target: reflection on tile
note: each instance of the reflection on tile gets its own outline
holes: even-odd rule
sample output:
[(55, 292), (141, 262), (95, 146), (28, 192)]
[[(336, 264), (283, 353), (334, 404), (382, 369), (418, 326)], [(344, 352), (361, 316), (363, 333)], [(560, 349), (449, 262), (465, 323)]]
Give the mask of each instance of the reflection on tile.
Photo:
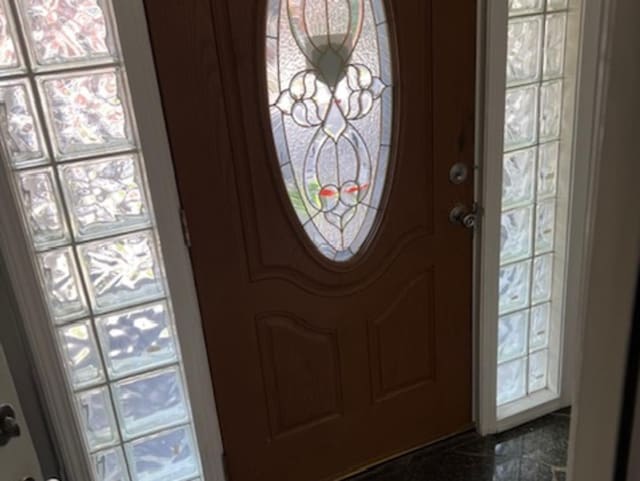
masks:
[(350, 479), (349, 481), (555, 481), (564, 480), (564, 474), (566, 470), (570, 417), (562, 412), (542, 418), (504, 433), (492, 436), (482, 437), (475, 433), (467, 433), (413, 452), (371, 469)]

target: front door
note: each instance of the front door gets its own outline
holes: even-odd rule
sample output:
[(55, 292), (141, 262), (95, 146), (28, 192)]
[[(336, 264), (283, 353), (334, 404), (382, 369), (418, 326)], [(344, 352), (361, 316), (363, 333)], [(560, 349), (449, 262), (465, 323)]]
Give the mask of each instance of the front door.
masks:
[(334, 479), (368, 465), (472, 426), (472, 232), (449, 220), (454, 206), (473, 204), (474, 103), (476, 11), (475, 0), (192, 0), (165, 2), (147, 0), (146, 6), (166, 117), (189, 236), (229, 474), (231, 481), (277, 480), (310, 481)]

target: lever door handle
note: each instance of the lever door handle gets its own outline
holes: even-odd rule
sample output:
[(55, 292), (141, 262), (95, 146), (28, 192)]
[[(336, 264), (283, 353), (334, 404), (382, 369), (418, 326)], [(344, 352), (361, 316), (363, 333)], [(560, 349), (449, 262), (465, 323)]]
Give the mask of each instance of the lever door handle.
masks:
[(479, 218), (478, 217), (478, 210), (476, 206), (470, 209), (462, 204), (458, 204), (450, 211), (449, 218), (452, 223), (460, 225), (468, 229), (473, 229), (477, 226)]

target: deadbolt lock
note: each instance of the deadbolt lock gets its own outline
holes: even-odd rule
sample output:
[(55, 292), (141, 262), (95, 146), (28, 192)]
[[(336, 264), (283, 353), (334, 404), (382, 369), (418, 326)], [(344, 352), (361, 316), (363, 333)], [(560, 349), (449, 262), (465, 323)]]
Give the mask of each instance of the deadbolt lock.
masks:
[(458, 185), (464, 183), (467, 179), (469, 175), (469, 169), (465, 163), (461, 162), (458, 162), (452, 166), (450, 170), (449, 177), (451, 183)]
[(21, 432), (20, 428), (16, 420), (16, 414), (14, 409), (8, 404), (0, 405), (0, 447), (7, 445), (12, 438), (20, 437)]

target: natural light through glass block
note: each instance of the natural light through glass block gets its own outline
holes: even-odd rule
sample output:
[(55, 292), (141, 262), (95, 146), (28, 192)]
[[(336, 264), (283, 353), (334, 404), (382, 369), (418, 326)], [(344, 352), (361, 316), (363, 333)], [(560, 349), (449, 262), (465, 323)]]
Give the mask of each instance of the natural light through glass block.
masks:
[(79, 416), (84, 428), (86, 440), (91, 451), (95, 451), (116, 444), (119, 440), (116, 424), (108, 388), (104, 387), (83, 392), (77, 395), (77, 400)]
[(63, 248), (38, 255), (38, 261), (45, 294), (47, 298), (49, 309), (54, 320), (58, 322), (63, 322), (82, 317), (88, 314), (88, 309), (81, 285), (78, 271), (73, 252), (71, 248)]
[(198, 465), (193, 438), (190, 428), (184, 427), (140, 439), (126, 445), (127, 456), (132, 468), (133, 481), (183, 481), (190, 480), (198, 475)]
[(40, 88), (45, 99), (48, 122), (53, 133), (56, 149), (56, 155), (63, 159), (71, 158), (94, 153), (103, 153), (130, 149), (135, 146), (132, 131), (130, 116), (120, 71), (116, 69), (108, 69), (79, 74), (66, 74), (40, 78)]
[(127, 440), (160, 429), (182, 424), (188, 421), (189, 416), (183, 389), (181, 375), (176, 366), (165, 370), (139, 376), (115, 383), (113, 390), (116, 409), (122, 430), (123, 437)]
[(528, 311), (520, 311), (515, 313), (500, 317), (499, 328), (498, 361), (500, 363), (516, 358), (524, 356), (527, 350), (527, 331)]
[(20, 171), (16, 174), (18, 191), (24, 206), (27, 217), (26, 222), (32, 236), (35, 245), (38, 250), (68, 242), (69, 236), (61, 205), (60, 197), (55, 180), (53, 169), (47, 168), (34, 170)]
[(79, 389), (84, 388), (104, 382), (105, 377), (96, 341), (89, 321), (84, 321), (79, 323), (68, 325), (58, 330), (60, 344), (62, 349), (62, 353), (72, 384), (75, 389)]
[[(550, 368), (559, 369), (562, 310), (555, 304), (564, 279), (554, 262), (558, 233), (565, 239), (568, 225), (559, 225), (562, 216), (558, 196), (570, 192), (570, 179), (560, 177), (571, 171), (568, 151), (570, 139), (563, 139), (563, 123), (568, 120), (564, 111), (566, 56), (569, 13), (567, 0), (508, 0), (509, 16), (507, 32), (506, 85), (502, 195), (498, 338), (498, 406), (518, 400), (535, 392), (546, 389), (557, 390), (558, 386), (548, 386)], [(523, 323), (522, 334), (515, 327)], [(505, 363), (516, 356), (520, 360)]]
[(498, 365), (497, 403), (500, 405), (516, 400), (525, 396), (527, 380), (526, 363), (523, 358), (508, 362)]
[(110, 377), (116, 379), (145, 370), (177, 361), (177, 351), (174, 342), (174, 334), (169, 312), (165, 303), (164, 302), (96, 318), (96, 326), (102, 350)]
[[(12, 191), (35, 259), (34, 263), (50, 315), (50, 323), (41, 325), (58, 344), (61, 366), (68, 378), (68, 395), (73, 401), (92, 470), (92, 481), (201, 481), (202, 475), (176, 328), (182, 320), (175, 317), (169, 295), (146, 172), (148, 167), (141, 150), (111, 0), (0, 0), (0, 141), (3, 173), (12, 183)], [(375, 79), (359, 66), (372, 63), (361, 46), (352, 51), (353, 64), (348, 70), (348, 88), (339, 95), (351, 95), (354, 78), (365, 87), (355, 89), (363, 102), (344, 105), (347, 121), (363, 131), (363, 142), (371, 143), (370, 123), (379, 122), (381, 139), (390, 138), (391, 97), (388, 47), (380, 45), (380, 59), (387, 59), (372, 67)], [(381, 198), (382, 189), (360, 183), (361, 190), (342, 185), (345, 199), (357, 199), (368, 205)], [(372, 38), (386, 39), (383, 10), (366, 11)], [(362, 216), (363, 209), (357, 208), (352, 222), (363, 230), (372, 229), (373, 215)], [(356, 251), (365, 239), (349, 226), (342, 235)], [(291, 162), (283, 171), (289, 189), (298, 189)], [(280, 107), (285, 108), (287, 86), (272, 85), (277, 91), (273, 103), (282, 95)], [(385, 169), (390, 147), (381, 145), (379, 169)], [(289, 96), (298, 102), (300, 86), (292, 82)], [(293, 107), (287, 121), (299, 120), (300, 106)], [(328, 128), (336, 135), (340, 120), (334, 115)], [(307, 213), (309, 199), (304, 197), (299, 207)], [(292, 67), (285, 62), (279, 70)], [(373, 99), (381, 106), (368, 105)]]
[(17, 167), (24, 167), (43, 163), (47, 159), (39, 121), (35, 111), (31, 88), (26, 80), (12, 80), (0, 82), (0, 130), (3, 142), (13, 163)]
[(507, 83), (511, 85), (532, 82), (538, 79), (540, 74), (540, 67), (542, 48), (542, 39), (543, 25), (542, 18), (538, 17), (523, 17), (510, 20), (508, 29)]
[(41, 65), (62, 64), (79, 61), (108, 60), (115, 52), (113, 41), (113, 34), (104, 2), (97, 0), (22, 0), (18, 3), (27, 34), (27, 40), (37, 63)]
[(94, 311), (99, 312), (125, 307), (134, 303), (139, 303), (159, 298), (164, 295), (164, 282), (158, 257), (153, 234), (147, 231), (81, 245), (79, 249), (82, 268), (88, 282), (88, 289)]
[(61, 167), (62, 183), (68, 207), (72, 210), (76, 238), (83, 240), (101, 235), (118, 233), (148, 226), (150, 222), (148, 204), (138, 161), (134, 155), (73, 163)]

